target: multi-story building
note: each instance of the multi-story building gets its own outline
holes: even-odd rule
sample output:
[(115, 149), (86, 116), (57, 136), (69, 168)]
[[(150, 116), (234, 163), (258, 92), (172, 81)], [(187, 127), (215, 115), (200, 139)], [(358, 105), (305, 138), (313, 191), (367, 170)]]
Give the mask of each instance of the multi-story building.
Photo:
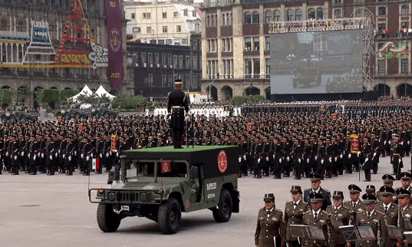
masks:
[[(411, 2), (393, 2), (386, 0), (333, 0), (325, 1), (321, 0), (275, 1), (253, 0), (205, 0), (203, 8), (202, 29), (202, 91), (208, 92), (210, 87), (212, 96), (221, 100), (225, 100), (234, 96), (252, 94), (270, 95), (270, 85), (269, 81), (270, 69), (269, 63), (270, 53), (270, 35), (283, 35), (269, 33), (270, 22), (289, 21), (296, 21), (313, 19), (355, 17), (362, 15), (362, 9), (365, 8), (372, 16), (372, 22), (377, 33), (387, 31), (386, 36), (377, 35), (375, 41), (377, 54), (370, 54), (373, 56), (374, 78), (375, 88), (388, 95), (403, 96), (406, 88), (407, 94), (412, 95), (411, 76), (411, 65), (410, 52), (399, 55), (392, 51), (411, 47), (410, 42), (412, 37)], [(411, 31), (407, 34), (396, 34), (402, 29)]]
[[(0, 88), (9, 88), (16, 92), (22, 92), (26, 97), (18, 99), (28, 104), (32, 92), (42, 88), (54, 88), (61, 89), (82, 87), (87, 85), (91, 88), (98, 88), (100, 84), (113, 93), (127, 93), (127, 84), (122, 84), (117, 90), (113, 90), (106, 74), (108, 64), (107, 49), (109, 44), (106, 24), (107, 20), (106, 16), (105, 1), (91, 0), (76, 1), (72, 0), (16, 0), (12, 1), (0, 0)], [(68, 22), (68, 16), (73, 17), (70, 26)], [(126, 47), (124, 42), (122, 53), (126, 54)], [(119, 0), (121, 10), (124, 0)], [(125, 66), (128, 60), (124, 59)]]
[(200, 33), (200, 28), (201, 20), (196, 8), (192, 5), (188, 4), (183, 4), (179, 1), (173, 2), (172, 0), (168, 0), (165, 2), (159, 2), (156, 0), (151, 1), (153, 2), (137, 2), (129, 1), (125, 2), (125, 15), (128, 20), (130, 20), (127, 24), (126, 32), (128, 36), (133, 36), (132, 41), (140, 40), (143, 43), (175, 45), (189, 45), (192, 34)]
[(134, 87), (136, 95), (142, 95), (146, 97), (167, 97), (168, 93), (174, 89), (174, 81), (181, 78), (183, 82), (183, 90), (200, 91), (201, 67), (201, 43), (200, 34), (197, 35), (192, 35), (191, 42), (191, 46), (163, 45), (142, 43), (128, 42), (127, 48), (132, 57), (132, 68), (134, 72)]

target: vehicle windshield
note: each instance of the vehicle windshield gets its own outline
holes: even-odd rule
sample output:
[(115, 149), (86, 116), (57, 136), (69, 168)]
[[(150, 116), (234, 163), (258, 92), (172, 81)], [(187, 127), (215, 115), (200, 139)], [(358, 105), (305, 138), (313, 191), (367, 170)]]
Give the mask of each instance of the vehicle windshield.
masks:
[(162, 173), (161, 162), (157, 162), (153, 161), (144, 162), (140, 161), (141, 162), (131, 162), (130, 165), (127, 165), (126, 176), (127, 181), (136, 180), (147, 178), (155, 178), (155, 167), (157, 167), (157, 171), (156, 176), (165, 178), (170, 177), (179, 177), (188, 178), (187, 163), (183, 162), (173, 162), (175, 161), (170, 162), (170, 169), (166, 169), (168, 170)]
[(161, 173), (162, 172), (160, 164), (157, 168), (157, 171), (158, 177), (185, 177), (187, 178), (188, 176), (187, 167), (186, 163), (182, 162), (176, 162), (172, 161), (170, 165), (171, 167), (170, 171)]

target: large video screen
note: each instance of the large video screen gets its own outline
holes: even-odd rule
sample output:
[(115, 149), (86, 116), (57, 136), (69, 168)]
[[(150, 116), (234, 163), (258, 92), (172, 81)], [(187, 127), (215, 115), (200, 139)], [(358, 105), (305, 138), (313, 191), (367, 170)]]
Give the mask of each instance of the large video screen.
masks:
[(362, 51), (361, 46), (362, 34), (362, 30), (344, 30), (340, 31), (294, 33), (272, 34), (270, 40), (270, 76), (271, 94), (303, 94), (326, 93), (341, 93), (362, 92)]

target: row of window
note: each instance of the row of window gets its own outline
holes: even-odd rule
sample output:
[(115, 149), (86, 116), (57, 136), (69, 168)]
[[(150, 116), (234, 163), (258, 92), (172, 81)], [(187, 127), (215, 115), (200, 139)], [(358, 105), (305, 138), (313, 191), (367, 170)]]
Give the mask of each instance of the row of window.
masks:
[[(142, 14), (142, 19), (151, 19), (151, 12), (145, 12), (143, 13)], [(188, 12), (190, 11), (188, 9), (184, 9), (183, 11), (183, 15), (185, 16), (189, 16)], [(194, 10), (192, 10), (191, 13), (192, 13), (192, 17), (197, 17), (197, 12)], [(176, 12), (173, 12), (173, 17), (175, 17), (175, 18), (179, 16), (179, 12), (178, 11), (174, 11)], [(136, 18), (136, 13), (131, 13), (130, 17), (132, 20)], [(167, 12), (162, 12), (162, 18), (165, 19), (167, 18)]]
[[(383, 60), (378, 60), (378, 74), (381, 75), (386, 75), (386, 60), (382, 59)], [(401, 74), (405, 74), (409, 73), (409, 66), (408, 59), (401, 59)]]
[(216, 27), (217, 25), (217, 14), (209, 14), (211, 15), (207, 15), (206, 18), (206, 23), (207, 27)]
[[(248, 58), (244, 60), (244, 70), (245, 78), (260, 78), (260, 58)], [(223, 59), (222, 62), (223, 74), (221, 77), (219, 74), (219, 79), (232, 78), (234, 73), (234, 68), (233, 59)], [(214, 77), (218, 74), (218, 70), (219, 64), (218, 60), (207, 60), (207, 73), (210, 77)], [(266, 57), (265, 62), (265, 74), (270, 76), (270, 59)]]
[[(139, 33), (141, 33), (141, 27), (133, 27), (133, 29), (132, 30), (134, 34)], [(182, 31), (181, 26), (182, 25), (176, 25), (174, 30), (176, 33), (180, 33)], [(154, 31), (151, 27), (152, 26), (147, 26), (146, 29), (146, 34), (152, 34), (153, 30)], [(168, 26), (162, 26), (162, 32), (164, 33), (168, 33)]]
[[(221, 42), (222, 48), (222, 52), (232, 52), (233, 46), (233, 38), (222, 38)], [(217, 39), (208, 39), (207, 42), (207, 48), (208, 48), (207, 52), (210, 53), (216, 53), (218, 50), (218, 44)]]
[[(174, 76), (170, 75), (162, 75), (162, 87), (171, 87), (173, 86), (173, 82), (178, 79), (182, 79), (184, 81), (183, 82), (187, 88), (192, 88), (188, 85), (191, 84), (193, 88), (195, 86), (199, 83), (197, 74), (193, 74), (193, 77), (191, 81), (190, 74), (186, 74), (184, 79), (183, 75), (179, 75), (175, 74)], [(149, 85), (150, 86), (154, 85), (153, 84), (153, 74), (148, 74), (148, 79), (145, 78), (145, 79), (144, 83)]]
[[(185, 69), (190, 69), (192, 65), (193, 69), (199, 69), (199, 63), (198, 58), (196, 54), (193, 55), (192, 61), (190, 61), (190, 56), (176, 55), (161, 53), (163, 54), (155, 53), (156, 54), (151, 53), (141, 52), (140, 55), (140, 60), (138, 54), (139, 53), (133, 53), (132, 58), (133, 56), (133, 63), (137, 66), (153, 68), (162, 68)], [(160, 56), (161, 58), (161, 64), (160, 61)], [(199, 56), (199, 61), (201, 58)]]

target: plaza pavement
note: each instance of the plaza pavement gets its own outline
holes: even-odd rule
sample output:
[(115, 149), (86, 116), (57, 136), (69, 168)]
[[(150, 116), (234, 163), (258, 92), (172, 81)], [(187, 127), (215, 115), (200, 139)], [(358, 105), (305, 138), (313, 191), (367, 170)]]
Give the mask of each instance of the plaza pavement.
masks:
[[(254, 180), (251, 176), (239, 179), (239, 187), (241, 198), (241, 214), (233, 214), (231, 220), (227, 223), (215, 223), (211, 211), (205, 210), (182, 215), (181, 227), (178, 233), (174, 235), (162, 235), (156, 223), (145, 218), (131, 217), (123, 219), (118, 231), (113, 233), (102, 233), (98, 227), (96, 220), (96, 212), (97, 204), (91, 204), (88, 200), (88, 177), (82, 176), (77, 173), (73, 176), (66, 176), (59, 174), (52, 176), (47, 176), (43, 174), (32, 176), (22, 173), (18, 176), (13, 176), (7, 173), (0, 174), (0, 246), (8, 247), (122, 247), (143, 246), (147, 247), (172, 246), (181, 247), (188, 246), (209, 247), (232, 246), (241, 247), (254, 246), (254, 234), (258, 209), (263, 206), (263, 194), (273, 192), (276, 197), (276, 207), (283, 210), (286, 201), (290, 200), (289, 190), (292, 185), (299, 185), (305, 188), (310, 186), (310, 179), (295, 180), (291, 178), (284, 178), (280, 180), (275, 180), (271, 177), (266, 177)], [(349, 199), (347, 186), (351, 183), (356, 183), (364, 190), (367, 184), (374, 184), (378, 190), (382, 184), (381, 178), (384, 173), (392, 173), (388, 158), (381, 158), (378, 174), (372, 176), (372, 182), (358, 182), (358, 173), (345, 174), (336, 178), (323, 180), (321, 186), (331, 191), (344, 190), (345, 200)], [(90, 178), (91, 187), (97, 187), (106, 186), (107, 174), (98, 175), (92, 174)], [(410, 157), (404, 158), (406, 169), (410, 169)], [(395, 181), (394, 187), (400, 187), (400, 181)], [(364, 179), (362, 171), (361, 181)]]

